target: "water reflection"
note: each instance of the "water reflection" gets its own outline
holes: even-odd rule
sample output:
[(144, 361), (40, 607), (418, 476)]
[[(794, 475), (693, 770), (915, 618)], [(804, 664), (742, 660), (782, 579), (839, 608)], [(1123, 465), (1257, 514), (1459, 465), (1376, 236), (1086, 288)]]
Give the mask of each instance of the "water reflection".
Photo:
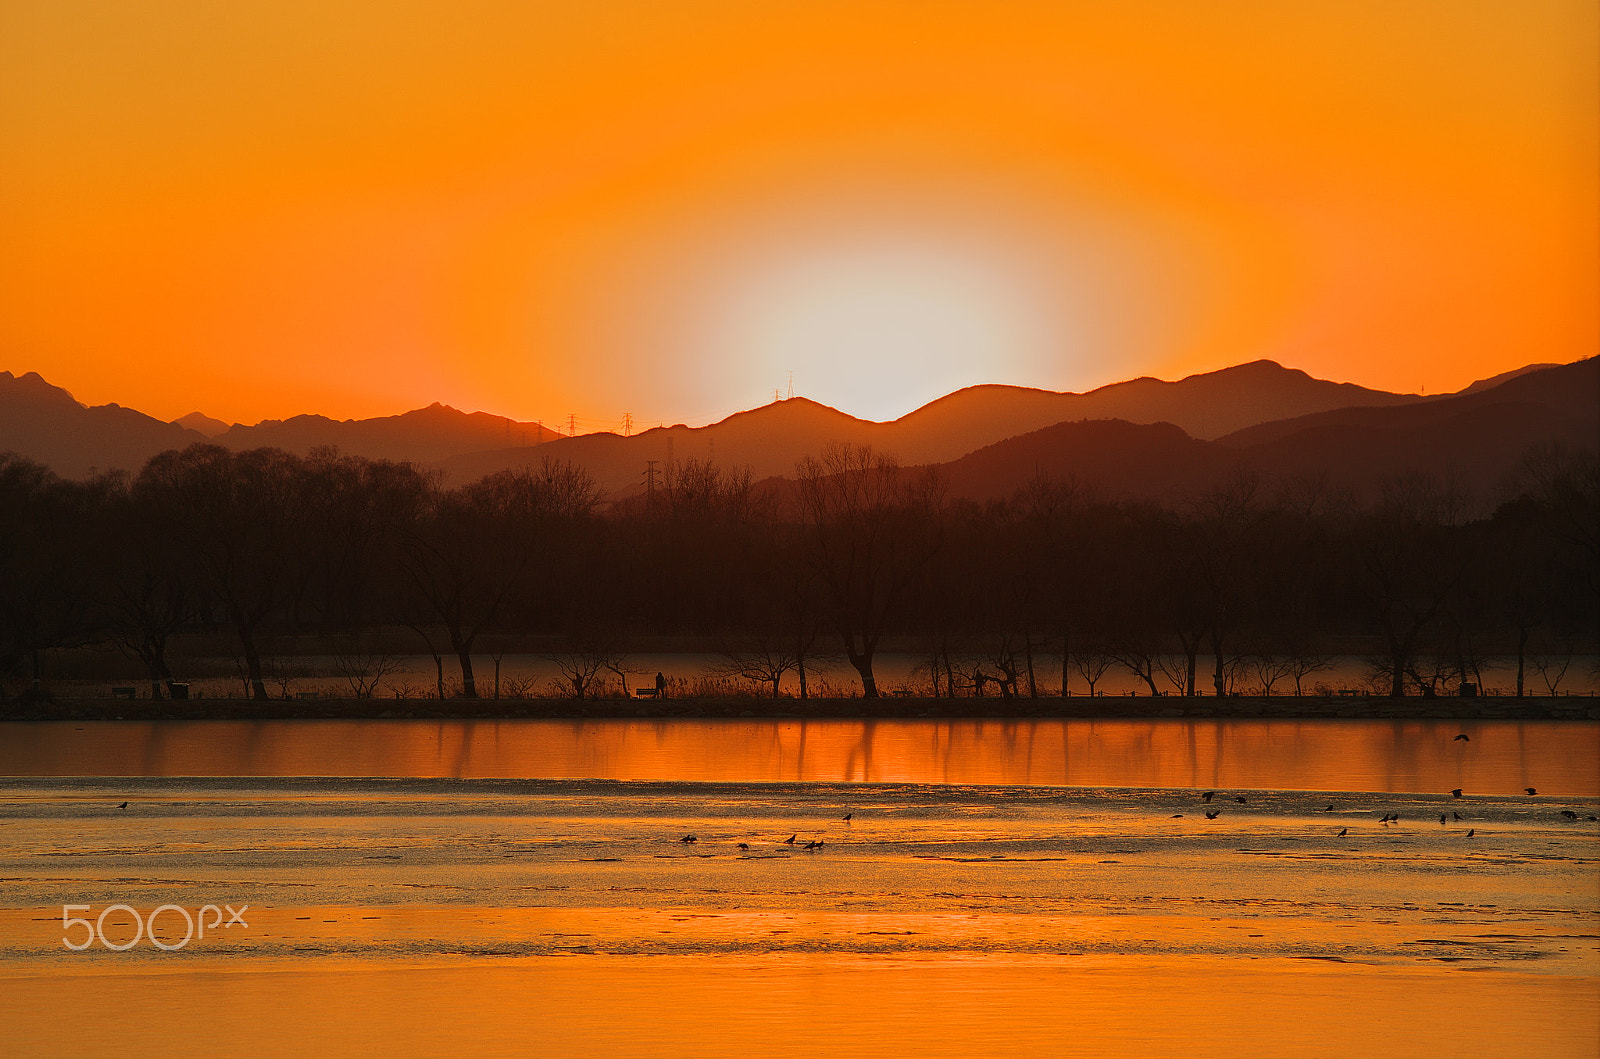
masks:
[(1532, 785), (1545, 794), (1600, 795), (1600, 725), (1592, 722), (1158, 720), (898, 721), (312, 721), (0, 724), (0, 776), (356, 776), (585, 779), (744, 782), (826, 782), (1247, 788), (1440, 792), (1460, 787), (1477, 794), (1513, 795)]

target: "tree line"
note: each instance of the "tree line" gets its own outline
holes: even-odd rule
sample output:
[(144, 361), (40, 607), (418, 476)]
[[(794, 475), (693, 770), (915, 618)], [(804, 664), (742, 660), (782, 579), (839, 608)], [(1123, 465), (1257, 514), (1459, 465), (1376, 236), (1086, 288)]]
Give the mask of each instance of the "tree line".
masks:
[[(688, 633), (725, 646), (733, 671), (778, 690), (791, 674), (807, 695), (807, 675), (824, 656), (847, 659), (868, 698), (880, 694), (873, 664), (886, 637), (918, 647), (935, 694), (1039, 695), (1041, 687), (1090, 691), (1114, 667), (1135, 675), (1152, 693), (1229, 694), (1244, 684), (1297, 690), (1336, 646), (1361, 644), (1393, 695), (1434, 694), (1477, 682), (1492, 659), (1514, 659), (1517, 693), (1525, 691), (1530, 651), (1594, 652), (1600, 632), (1600, 476), (1595, 453), (1551, 445), (1530, 451), (1493, 514), (1470, 516), (1466, 492), (1436, 477), (1395, 476), (1366, 504), (1316, 479), (1274, 482), (1243, 472), (1195, 498), (1168, 504), (1117, 500), (1077, 482), (1038, 479), (997, 502), (949, 501), (937, 476), (863, 447), (834, 447), (800, 463), (792, 480), (753, 483), (749, 471), (686, 460), (646, 494), (611, 503), (583, 469), (553, 461), (450, 488), (418, 467), (318, 449), (307, 455), (200, 445), (155, 456), (141, 470), (70, 481), (14, 454), (0, 454), (0, 690), (38, 684), (51, 651), (112, 643), (144, 668), (156, 696), (175, 679), (168, 646), (182, 634), (226, 631), (235, 642), (252, 696), (268, 698), (262, 642), (286, 634), (340, 637), (358, 655), (375, 637), (401, 629), (440, 664), (453, 659), (463, 697), (480, 695), (474, 659), (486, 638), (559, 637), (585, 658), (634, 636)], [(594, 672), (569, 674), (580, 697)]]

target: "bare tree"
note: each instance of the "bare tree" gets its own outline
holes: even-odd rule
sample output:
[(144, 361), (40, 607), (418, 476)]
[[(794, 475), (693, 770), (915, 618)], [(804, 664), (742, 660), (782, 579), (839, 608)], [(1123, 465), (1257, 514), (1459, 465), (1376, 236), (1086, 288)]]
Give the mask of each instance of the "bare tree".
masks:
[(561, 674), (563, 686), (570, 689), (572, 697), (580, 700), (593, 697), (600, 683), (599, 674), (605, 671), (620, 672), (622, 667), (624, 656), (610, 644), (591, 638), (572, 638), (564, 651), (545, 655), (546, 659), (556, 665)]
[(1072, 668), (1082, 677), (1088, 685), (1090, 698), (1096, 695), (1096, 685), (1110, 667), (1116, 663), (1117, 659), (1108, 649), (1093, 643), (1086, 643), (1074, 650), (1070, 656)]
[(914, 582), (924, 570), (940, 545), (939, 517), (943, 489), (932, 474), (912, 475), (902, 472), (895, 460), (864, 446), (832, 446), (818, 458), (806, 457), (798, 466), (800, 503), (811, 532), (810, 558), (824, 586), (830, 620), (843, 645), (846, 656), (860, 677), (864, 698), (880, 697), (872, 665), (881, 638), (907, 601)]
[(309, 500), (300, 484), (302, 466), (299, 458), (275, 449), (257, 449), (234, 453), (219, 446), (198, 444), (182, 451), (168, 451), (151, 459), (134, 482), (134, 490), (144, 496), (169, 536), (180, 543), (188, 560), (202, 576), (207, 589), (222, 606), (239, 639), (247, 686), (257, 700), (269, 699), (257, 640), (269, 622), (282, 615), (305, 581), (303, 537)]
[(342, 639), (334, 653), (334, 667), (348, 684), (354, 697), (361, 699), (374, 698), (385, 677), (404, 669), (404, 659), (382, 649), (364, 644), (362, 635), (356, 634)]
[[(1248, 663), (1260, 686), (1262, 695), (1270, 697), (1273, 693), (1274, 686), (1280, 680), (1291, 677), (1296, 670), (1292, 659), (1282, 655), (1270, 653), (1257, 653), (1249, 656)], [(1297, 680), (1296, 685), (1299, 694)]]
[(757, 637), (739, 647), (724, 650), (721, 659), (712, 669), (715, 674), (746, 680), (759, 685), (770, 684), (773, 698), (780, 698), (782, 678), (798, 668), (801, 658), (790, 641)]
[(1423, 637), (1465, 572), (1466, 561), (1445, 529), (1453, 524), (1464, 507), (1465, 495), (1451, 483), (1426, 475), (1408, 475), (1385, 480), (1382, 500), (1363, 526), (1360, 563), (1361, 583), (1370, 613), (1376, 618), (1388, 651), (1382, 668), (1388, 679), (1388, 694), (1397, 698), (1405, 694), (1405, 681), (1423, 644)]
[(1571, 640), (1563, 640), (1549, 650), (1533, 654), (1530, 659), (1549, 695), (1554, 696), (1568, 671), (1574, 656), (1574, 646)]
[(1160, 691), (1156, 683), (1156, 675), (1164, 672), (1161, 662), (1168, 657), (1160, 652), (1153, 644), (1128, 641), (1124, 641), (1111, 648), (1109, 652), (1116, 662), (1146, 684), (1152, 696), (1160, 696)]

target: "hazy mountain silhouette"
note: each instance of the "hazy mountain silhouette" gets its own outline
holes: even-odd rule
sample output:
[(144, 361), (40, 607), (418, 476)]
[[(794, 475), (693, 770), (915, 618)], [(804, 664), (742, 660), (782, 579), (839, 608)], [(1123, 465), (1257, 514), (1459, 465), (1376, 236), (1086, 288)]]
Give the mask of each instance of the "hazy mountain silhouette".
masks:
[(65, 477), (82, 478), (97, 470), (125, 469), (135, 470), (157, 453), (208, 440), (205, 435), (115, 404), (87, 407), (76, 401), (68, 391), (52, 385), (32, 371), (16, 377), (9, 372), (0, 372), (0, 452), (11, 451), (46, 465)]
[(1592, 448), (1600, 436), (1600, 358), (1507, 376), (1498, 386), (1403, 406), (1340, 409), (1251, 427), (1212, 442), (1193, 438), (1171, 424), (1140, 425), (1119, 421), (1062, 423), (990, 445), (941, 467), (951, 497), (986, 501), (1008, 495), (1037, 476), (1079, 481), (1108, 497), (1176, 501), (1198, 496), (1242, 468), (1279, 480), (1313, 477), (1368, 501), (1386, 478), (1416, 473), (1437, 475), (1491, 500), (1531, 445), (1554, 439)]
[(888, 423), (869, 422), (801, 397), (731, 415), (710, 427), (660, 427), (628, 437), (603, 432), (566, 439), (538, 426), (484, 413), (464, 413), (440, 404), (394, 416), (342, 422), (315, 414), (229, 427), (196, 411), (169, 425), (117, 404), (87, 408), (35, 374), (0, 373), (0, 451), (13, 450), (75, 478), (95, 467), (136, 469), (157, 452), (207, 440), (235, 449), (272, 446), (303, 454), (318, 446), (333, 445), (350, 454), (441, 467), (452, 484), (551, 458), (580, 464), (610, 493), (623, 496), (643, 489), (647, 460), (664, 473), (669, 461), (713, 459), (723, 466), (749, 466), (756, 478), (792, 475), (796, 461), (834, 442), (869, 444), (909, 465), (948, 464), (954, 495), (1000, 495), (1039, 472), (1117, 485), (1113, 493), (1152, 497), (1183, 490), (1242, 461), (1273, 473), (1293, 473), (1310, 466), (1338, 467), (1340, 476), (1367, 481), (1384, 467), (1453, 468), (1471, 475), (1491, 474), (1541, 437), (1593, 438), (1597, 391), (1594, 362), (1510, 372), (1452, 396), (1425, 399), (1317, 379), (1267, 360), (1167, 382), (1144, 377), (1079, 394), (997, 385), (967, 387)]
[(624, 447), (600, 439), (615, 435), (588, 435), (559, 440), (538, 450), (482, 452), (444, 462), (448, 480), (465, 482), (508, 467), (529, 465), (547, 457), (569, 460), (586, 467), (609, 492), (627, 492), (639, 487), (646, 459), (664, 469), (668, 460), (716, 458), (722, 464), (748, 466), (756, 479), (792, 474), (796, 461), (832, 442), (867, 444), (896, 456), (904, 465), (944, 463), (1001, 440), (1064, 421), (1120, 419), (1136, 423), (1170, 422), (1197, 437), (1211, 438), (1253, 424), (1311, 412), (1360, 405), (1398, 405), (1418, 402), (1420, 398), (1320, 380), (1265, 360), (1170, 382), (1144, 378), (1110, 385), (1082, 394), (997, 385), (972, 386), (938, 399), (894, 421), (879, 423), (859, 419), (802, 397), (781, 401), (735, 415), (704, 428), (656, 428), (627, 439)]
[(1121, 420), (1090, 420), (1060, 423), (991, 445), (939, 467), (951, 499), (991, 500), (1007, 496), (1036, 478), (1074, 481), (1109, 499), (1174, 499), (1190, 496), (1219, 481), (1238, 460), (1235, 453), (1213, 442), (1193, 438), (1171, 423), (1136, 424)]
[[(1245, 448), (1288, 440), (1296, 435), (1311, 433), (1328, 440), (1351, 428), (1383, 432), (1401, 432), (1440, 427), (1464, 416), (1493, 415), (1502, 419), (1511, 414), (1505, 406), (1518, 406), (1547, 415), (1551, 434), (1568, 434), (1594, 422), (1600, 411), (1600, 358), (1591, 358), (1570, 364), (1506, 373), (1499, 384), (1487, 387), (1477, 383), (1457, 394), (1418, 402), (1403, 409), (1349, 408), (1326, 411), (1247, 427), (1217, 440), (1230, 447)], [(1592, 430), (1583, 436), (1586, 444), (1594, 444), (1596, 435)]]
[(1461, 391), (1458, 395), (1470, 394), (1492, 388), (1519, 376), (1561, 366), (1554, 363), (1541, 363), (1526, 366), (1475, 382)]
[(217, 443), (236, 450), (273, 446), (302, 455), (319, 446), (335, 446), (347, 453), (369, 458), (411, 462), (431, 466), (457, 455), (513, 445), (531, 447), (558, 435), (535, 423), (523, 423), (482, 412), (465, 413), (438, 403), (396, 416), (340, 421), (318, 415), (303, 415), (284, 420), (266, 420), (252, 426), (236, 424), (216, 438)]

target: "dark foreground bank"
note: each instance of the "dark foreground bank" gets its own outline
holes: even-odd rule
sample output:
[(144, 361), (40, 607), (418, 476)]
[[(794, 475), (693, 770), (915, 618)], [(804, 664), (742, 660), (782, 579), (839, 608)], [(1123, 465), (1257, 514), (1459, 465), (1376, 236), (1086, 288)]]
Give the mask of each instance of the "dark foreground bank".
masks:
[(1109, 697), (919, 699), (915, 698), (711, 699), (489, 699), (467, 700), (301, 698), (284, 700), (211, 699), (171, 700), (98, 698), (16, 702), (0, 705), (0, 721), (106, 720), (465, 719), (803, 718), (902, 719), (934, 717), (1000, 719), (1016, 718), (1253, 717), (1277, 719), (1378, 718), (1537, 720), (1561, 719), (1600, 720), (1600, 699), (1593, 696), (1440, 698), (1356, 696), (1250, 697)]

